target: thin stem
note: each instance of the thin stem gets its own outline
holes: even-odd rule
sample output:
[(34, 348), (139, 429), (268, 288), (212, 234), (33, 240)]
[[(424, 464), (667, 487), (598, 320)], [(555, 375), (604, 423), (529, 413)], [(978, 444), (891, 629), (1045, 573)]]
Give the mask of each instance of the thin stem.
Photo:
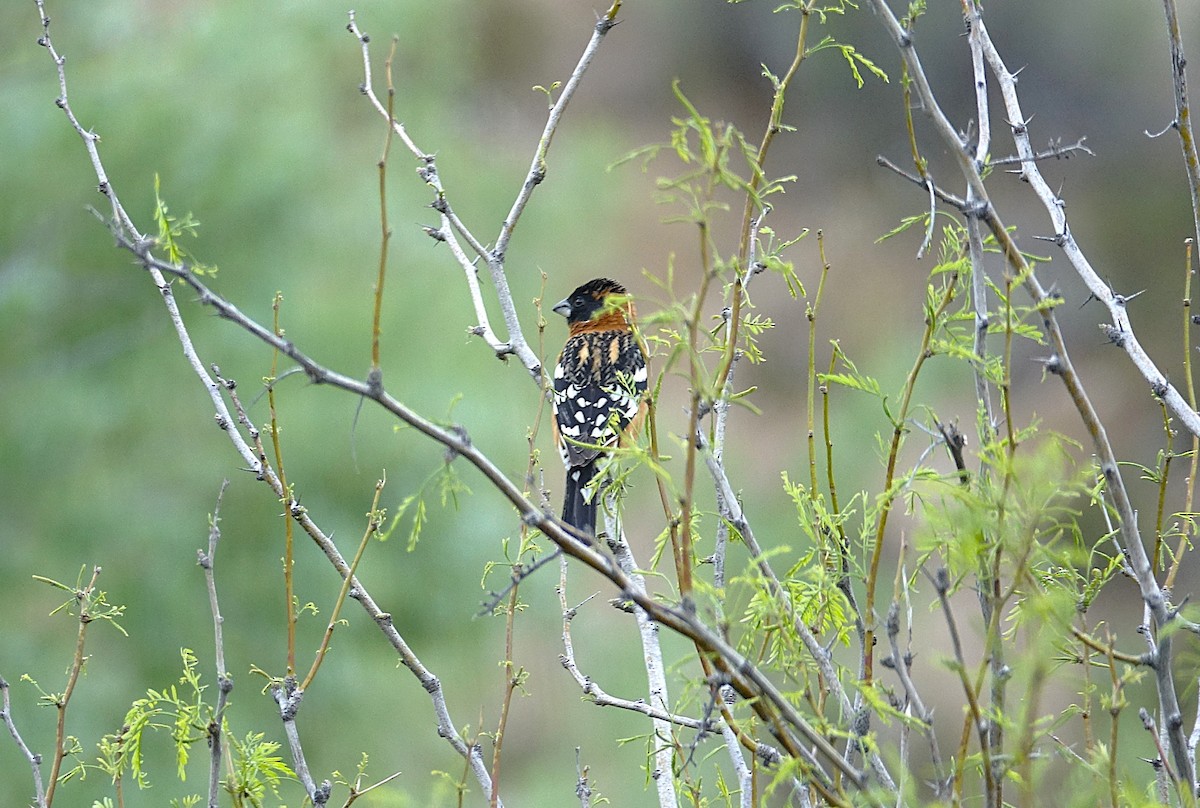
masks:
[(901, 682), (907, 701), (906, 708), (910, 708), (921, 725), (921, 731), (929, 744), (935, 772), (934, 787), (939, 797), (946, 780), (939, 745), (933, 725), (933, 713), (925, 705), (910, 674), (912, 657), (911, 653), (905, 654), (899, 645), (899, 603), (894, 600), (889, 610), (886, 625), (892, 666)]
[(563, 653), (559, 657), (564, 668), (580, 688), (583, 695), (592, 704), (602, 707), (615, 707), (689, 729), (705, 732), (713, 731), (713, 722), (669, 712), (650, 704), (643, 698), (632, 700), (615, 697), (604, 690), (593, 677), (585, 674), (576, 657), (571, 630), (572, 623), (579, 611), (594, 595), (573, 607), (569, 606), (566, 598), (567, 574), (570, 566), (565, 557), (560, 557), (560, 576), (556, 591), (561, 609)]
[(1164, 539), (1163, 526), (1166, 504), (1167, 487), (1169, 479), (1169, 474), (1174, 452), (1173, 442), (1174, 432), (1171, 427), (1171, 420), (1169, 410), (1160, 401), (1160, 406), (1164, 436), (1164, 445), (1161, 453), (1162, 457), (1162, 462), (1155, 472), (1158, 479), (1154, 532), (1154, 545), (1151, 562), (1155, 570), (1160, 569), (1162, 547)]
[[(936, 224), (936, 208), (935, 183), (928, 169), (928, 162), (920, 153), (913, 116), (913, 106), (911, 96), (911, 84), (907, 65), (902, 63), (901, 82), (902, 96), (906, 128), (912, 161), (920, 182), (928, 192), (930, 206), (925, 234), (916, 255), (918, 259), (923, 258), (932, 243)], [(908, 18), (906, 22), (906, 28), (910, 33), (915, 23), (915, 18)]]
[[(818, 493), (817, 464), (815, 442), (815, 389), (817, 385), (816, 360), (816, 321), (830, 267), (825, 257), (823, 231), (817, 230), (817, 239), (821, 265), (821, 272), (816, 293), (813, 299), (807, 303), (805, 312), (808, 323), (808, 350), (806, 388), (806, 441), (808, 454), (810, 498), (815, 499)], [(829, 436), (827, 432), (825, 436), (828, 443)]]
[(1107, 761), (1108, 765), (1107, 769), (1110, 799), (1112, 808), (1118, 808), (1121, 804), (1119, 797), (1119, 784), (1117, 768), (1119, 716), (1125, 704), (1123, 689), (1123, 683), (1118, 675), (1113, 644), (1110, 637), (1106, 647), (1111, 686), (1109, 703), (1110, 723), (1110, 738)]
[(712, 262), (707, 221), (700, 221), (698, 229), (701, 274), (700, 285), (686, 323), (689, 366), (690, 401), (688, 416), (688, 440), (685, 452), (684, 492), (680, 512), (680, 527), (675, 559), (681, 598), (687, 603), (692, 600), (692, 525), (694, 502), (694, 486), (696, 466), (696, 443), (702, 407), (707, 405), (707, 394), (704, 388), (703, 370), (699, 355), (699, 323), (714, 271)]
[(368, 523), (349, 568), (349, 573), (345, 576), (331, 612), (327, 626), (311, 667), (299, 687), (300, 692), (306, 691), (311, 684), (326, 656), (333, 633), (339, 622), (341, 610), (351, 589), (351, 583), (354, 579), (355, 573), (371, 538), (378, 533), (384, 515), (379, 509), (379, 501), (386, 482), (386, 475), (376, 482), (374, 495), (371, 507), (367, 514)]
[(233, 687), (233, 680), (226, 667), (223, 639), (223, 618), (220, 612), (215, 580), (215, 556), (220, 537), (220, 506), (228, 484), (228, 479), (222, 481), (210, 521), (207, 552), (198, 551), (198, 562), (203, 570), (214, 627), (215, 664), (218, 687), (217, 705), (206, 731), (210, 750), (208, 808), (217, 808), (220, 794), (220, 771), (223, 751), (223, 723), (229, 697)]
[(499, 804), (500, 777), (503, 743), (513, 696), (521, 680), (521, 672), (516, 670), (513, 661), (513, 627), (518, 604), (518, 587), (514, 586), (511, 591), (506, 612), (505, 654), (502, 666), (505, 676), (504, 696), (502, 701), (501, 712), (493, 742), (493, 753), (491, 770), (492, 792), (489, 805), (494, 808)]
[(382, 155), (378, 163), (381, 239), (378, 272), (374, 292), (374, 304), (372, 328), (371, 374), (373, 379), (381, 375), (380, 354), (380, 341), (382, 304), (387, 265), (388, 247), (392, 233), (388, 220), (386, 183), (388, 158), (395, 129), (392, 125), (394, 121), (394, 111), (395, 91), (392, 74), (392, 66), (399, 38), (393, 35), (391, 49), (385, 64), (385, 71), (387, 86), (387, 109), (388, 121)]
[(954, 670), (958, 675), (960, 684), (967, 701), (968, 713), (964, 720), (964, 732), (956, 766), (956, 795), (961, 794), (962, 778), (962, 761), (966, 756), (966, 740), (970, 727), (974, 726), (978, 734), (981, 752), (980, 766), (985, 780), (985, 791), (990, 806), (996, 792), (987, 727), (988, 722), (984, 719), (978, 696), (980, 688), (979, 684), (973, 684), (968, 676), (963, 648), (948, 597), (949, 580), (946, 568), (940, 568), (934, 576), (934, 585), (950, 636), (955, 661)]
[(952, 273), (948, 278), (937, 306), (929, 309), (917, 356), (907, 376), (901, 395), (901, 403), (893, 418), (893, 430), (882, 491), (884, 492), (875, 528), (871, 559), (866, 582), (865, 611), (868, 618), (865, 643), (863, 680), (865, 684), (871, 683), (873, 672), (873, 652), (875, 627), (873, 619), (876, 587), (884, 537), (889, 514), (897, 492), (894, 488), (896, 470), (900, 447), (905, 433), (909, 409), (919, 373), (930, 355), (930, 344), (943, 315), (954, 298), (957, 285), (957, 273)]
[(89, 584), (75, 592), (75, 598), (79, 608), (78, 627), (75, 649), (66, 686), (62, 694), (55, 702), (57, 713), (55, 752), (52, 762), (45, 798), (47, 808), (52, 805), (59, 779), (62, 763), (69, 752), (65, 727), (68, 707), (85, 662), (84, 648), (87, 629), (92, 621), (92, 616), (89, 609), (96, 582), (101, 571), (101, 567), (95, 566)]
[(747, 277), (752, 271), (747, 259), (750, 254), (755, 207), (762, 203), (757, 194), (765, 175), (763, 171), (768, 153), (776, 135), (783, 131), (782, 116), (787, 91), (807, 55), (806, 46), (809, 23), (816, 0), (809, 0), (808, 4), (799, 9), (801, 16), (794, 57), (786, 72), (775, 88), (769, 120), (754, 159), (744, 204), (738, 253), (738, 264), (733, 285), (730, 320), (731, 327), (714, 390), (720, 390), (724, 387), (733, 362), (739, 335), (744, 288)]
[[(294, 556), (294, 528), (291, 509), (284, 500), (285, 551), (283, 562), (284, 573), (287, 639), (286, 675), (291, 676), (295, 674), (296, 614), (293, 576)], [(278, 366), (279, 352), (277, 348), (272, 354), (272, 363), (270, 375), (267, 385), (268, 405), (270, 416), (270, 436), (275, 458), (275, 463), (285, 495), (291, 497), (282, 457), (282, 449), (275, 397), (275, 383), (278, 378)], [(279, 317), (283, 293), (276, 293), (273, 303), (273, 331), (278, 338), (283, 336)]]
[[(1195, 409), (1197, 404), (1192, 367), (1192, 343), (1191, 336), (1192, 316), (1191, 286), (1194, 273), (1192, 262), (1194, 239), (1188, 238), (1185, 243), (1184, 293), (1182, 303), (1182, 353), (1185, 379), (1184, 386), (1189, 406)], [(1195, 534), (1195, 522), (1193, 516), (1184, 516), (1178, 545), (1169, 571), (1164, 584), (1164, 589), (1173, 590), (1176, 576), (1189, 543), (1189, 536)], [(1185, 495), (1184, 514), (1192, 514), (1197, 475), (1200, 470), (1200, 437), (1192, 434), (1189, 471), (1185, 483)]]

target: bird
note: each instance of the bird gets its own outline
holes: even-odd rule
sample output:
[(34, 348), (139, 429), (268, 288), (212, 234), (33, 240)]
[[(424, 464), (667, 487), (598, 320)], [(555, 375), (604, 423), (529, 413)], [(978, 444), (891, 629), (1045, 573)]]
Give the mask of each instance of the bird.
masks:
[(580, 286), (551, 309), (566, 318), (569, 334), (552, 374), (555, 440), (566, 469), (562, 520), (586, 536), (595, 536), (598, 491), (587, 489), (597, 474), (598, 461), (612, 449), (636, 438), (645, 414), (648, 377), (646, 357), (632, 329), (635, 307), (624, 286), (608, 278), (597, 278)]

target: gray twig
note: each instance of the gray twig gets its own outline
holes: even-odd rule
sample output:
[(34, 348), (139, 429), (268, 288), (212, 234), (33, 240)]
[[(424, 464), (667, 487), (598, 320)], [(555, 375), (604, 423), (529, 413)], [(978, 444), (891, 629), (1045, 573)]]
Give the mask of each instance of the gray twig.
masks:
[(220, 770), (222, 758), (223, 722), (229, 696), (234, 686), (232, 677), (226, 667), (223, 640), (223, 618), (220, 612), (215, 580), (215, 554), (220, 538), (220, 506), (229, 482), (226, 478), (221, 484), (210, 520), (207, 551), (197, 550), (198, 563), (203, 569), (214, 627), (215, 662), (218, 687), (217, 705), (212, 719), (206, 729), (210, 751), (208, 807), (218, 808), (220, 788)]
[(317, 785), (313, 780), (305, 758), (295, 719), (303, 698), (303, 691), (298, 689), (295, 677), (289, 675), (283, 682), (272, 687), (271, 694), (279, 707), (282, 721), (292, 757), (294, 771), (306, 794), (315, 806), (324, 806), (328, 801), (333, 786), (328, 779)]
[(41, 774), (40, 767), (42, 756), (31, 751), (23, 739), (11, 715), (10, 688), (9, 683), (0, 675), (0, 696), (3, 700), (0, 704), (0, 718), (31, 767), (35, 789), (35, 803), (38, 808), (46, 808), (46, 796)]
[[(669, 713), (669, 699), (658, 625), (644, 609), (638, 607), (634, 612), (642, 645), (643, 659), (648, 681), (650, 705)], [(671, 721), (653, 715), (651, 719), (654, 730), (654, 769), (651, 776), (655, 781), (660, 808), (674, 808), (678, 806), (672, 762), (674, 758), (675, 744)], [(639, 594), (648, 595), (645, 583), (617, 515), (615, 497), (610, 495), (606, 499), (604, 513), (605, 525), (609, 538), (608, 543), (619, 567)]]

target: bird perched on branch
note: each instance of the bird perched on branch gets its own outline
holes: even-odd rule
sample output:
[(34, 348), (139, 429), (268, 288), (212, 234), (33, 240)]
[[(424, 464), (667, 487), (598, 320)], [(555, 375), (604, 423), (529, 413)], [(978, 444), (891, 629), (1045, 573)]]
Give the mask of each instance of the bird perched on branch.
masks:
[(598, 491), (587, 489), (595, 477), (600, 456), (637, 434), (645, 411), (644, 397), (648, 380), (646, 359), (631, 327), (635, 308), (623, 285), (604, 277), (586, 282), (552, 308), (567, 319), (569, 335), (553, 372), (553, 392), (555, 439), (567, 469), (562, 519), (583, 533), (595, 536)]

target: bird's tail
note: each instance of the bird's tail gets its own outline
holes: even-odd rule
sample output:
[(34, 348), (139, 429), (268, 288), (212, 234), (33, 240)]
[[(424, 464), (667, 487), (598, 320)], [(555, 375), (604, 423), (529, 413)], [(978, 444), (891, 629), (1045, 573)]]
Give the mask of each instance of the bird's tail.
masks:
[(599, 492), (590, 492), (586, 490), (596, 474), (596, 466), (594, 462), (590, 462), (568, 469), (566, 477), (562, 520), (571, 525), (584, 534), (595, 536), (595, 530), (597, 510), (596, 500)]

